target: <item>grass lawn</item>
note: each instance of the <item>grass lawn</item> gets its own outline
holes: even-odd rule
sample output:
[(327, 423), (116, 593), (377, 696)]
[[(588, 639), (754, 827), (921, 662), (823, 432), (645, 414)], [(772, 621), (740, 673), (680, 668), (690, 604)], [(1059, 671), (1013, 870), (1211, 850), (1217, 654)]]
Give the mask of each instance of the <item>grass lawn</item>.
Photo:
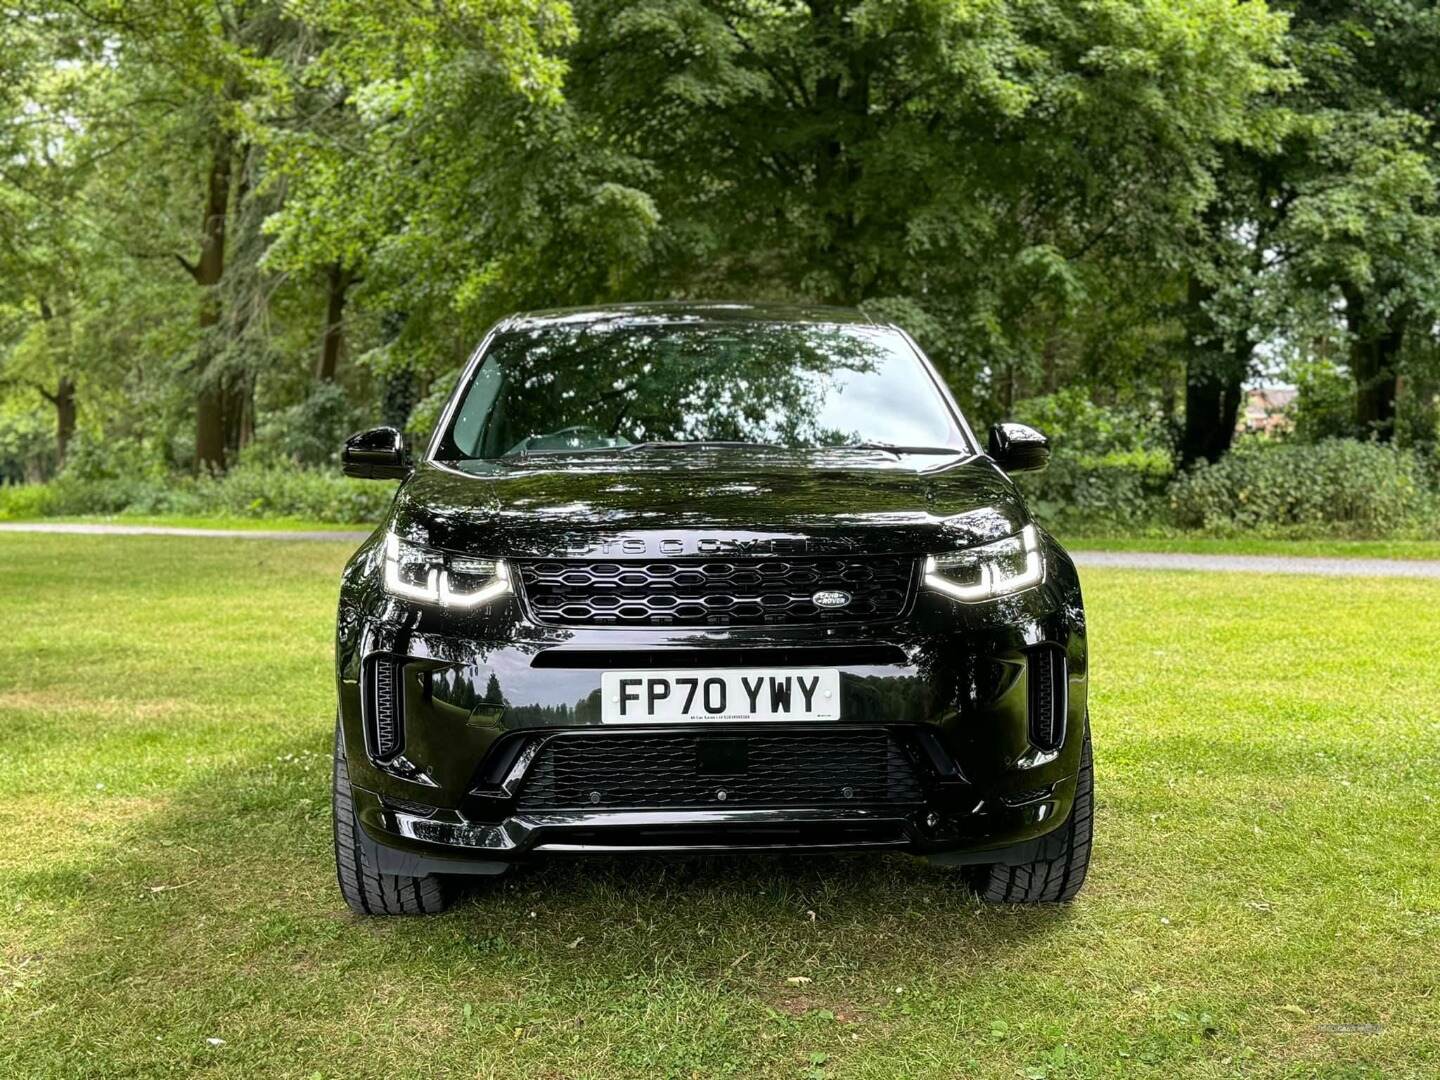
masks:
[(1095, 867), (1080, 900), (1064, 910), (982, 909), (946, 871), (900, 856), (550, 863), (480, 891), (442, 918), (361, 922), (345, 910), (332, 879), (328, 807), (332, 609), (344, 546), (314, 543), (0, 535), (0, 778), (0, 1076), (148, 1076), (172, 1072), (303, 1077), (1096, 1077), (1434, 1077), (1440, 1070), (1440, 689), (1432, 648), (1440, 582), (1087, 571), (1098, 795)]

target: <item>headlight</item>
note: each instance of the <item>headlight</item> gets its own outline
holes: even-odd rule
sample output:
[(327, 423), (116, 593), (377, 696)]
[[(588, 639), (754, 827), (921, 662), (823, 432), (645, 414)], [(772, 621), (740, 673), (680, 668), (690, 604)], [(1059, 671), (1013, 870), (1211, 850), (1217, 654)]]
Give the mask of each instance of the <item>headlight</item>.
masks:
[(958, 552), (929, 557), (926, 561), (924, 582), (927, 586), (963, 602), (976, 603), (1019, 592), (1043, 583), (1044, 567), (1037, 530), (1029, 524), (1016, 535), (1003, 540)]
[(405, 541), (392, 533), (385, 538), (384, 586), (391, 594), (409, 599), (457, 608), (472, 608), (508, 594), (512, 591), (507, 566), (503, 560), (447, 555), (435, 550)]

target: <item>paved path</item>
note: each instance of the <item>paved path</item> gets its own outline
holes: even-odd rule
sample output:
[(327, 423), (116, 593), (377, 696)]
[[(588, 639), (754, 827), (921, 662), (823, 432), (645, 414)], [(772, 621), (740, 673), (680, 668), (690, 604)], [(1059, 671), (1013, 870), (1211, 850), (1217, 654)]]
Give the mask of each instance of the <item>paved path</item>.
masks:
[[(1078, 566), (1152, 570), (1184, 570), (1337, 576), (1427, 578), (1440, 579), (1440, 560), (1399, 560), (1372, 558), (1344, 558), (1173, 553), (1080, 551), (1071, 552)], [(370, 534), (366, 531), (342, 530), (251, 530), (95, 523), (0, 523), (0, 532), (201, 537), (302, 541), (360, 542)]]
[(1267, 574), (1288, 574), (1363, 577), (1440, 578), (1440, 560), (1398, 560), (1374, 558), (1349, 558), (1298, 556), (1274, 556), (1177, 553), (1076, 551), (1071, 553), (1078, 566), (1085, 567), (1106, 567), (1151, 570), (1234, 571)]

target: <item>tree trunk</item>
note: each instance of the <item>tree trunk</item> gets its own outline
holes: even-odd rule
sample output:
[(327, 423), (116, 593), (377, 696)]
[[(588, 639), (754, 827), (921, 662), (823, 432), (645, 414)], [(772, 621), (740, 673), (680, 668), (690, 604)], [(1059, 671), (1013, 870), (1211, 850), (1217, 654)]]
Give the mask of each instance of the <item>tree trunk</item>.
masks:
[(253, 399), (250, 380), (243, 375), (227, 373), (223, 380), (222, 393), (222, 410), (224, 429), (224, 442), (227, 462), (233, 460), (237, 452), (252, 441), (254, 428)]
[(63, 374), (59, 379), (56, 393), (52, 399), (56, 412), (57, 469), (63, 468), (69, 446), (76, 429), (76, 390), (74, 381)]
[(224, 273), (226, 228), (234, 150), (233, 138), (228, 132), (220, 132), (213, 143), (202, 232), (202, 246), (199, 260), (193, 266), (181, 260), (202, 290), (199, 311), (201, 342), (200, 384), (196, 404), (196, 465), (199, 470), (223, 470), (226, 462), (227, 422), (226, 415), (227, 393), (219, 372), (214, 369), (217, 353), (216, 328), (220, 321), (220, 302), (218, 288)]
[(1388, 322), (1378, 323), (1372, 318), (1365, 298), (1359, 290), (1348, 284), (1343, 289), (1346, 305), (1346, 323), (1351, 335), (1349, 362), (1356, 385), (1354, 417), (1358, 435), (1363, 438), (1373, 437), (1383, 442), (1391, 441), (1395, 433), (1398, 361), (1405, 334), (1405, 317), (1395, 312)]
[(59, 372), (56, 390), (52, 393), (45, 387), (37, 384), (37, 390), (56, 409), (56, 470), (63, 468), (69, 445), (75, 433), (77, 416), (76, 387), (72, 378), (63, 372), (69, 366), (70, 354), (68, 305), (62, 297), (60, 304), (62, 317), (58, 326), (55, 310), (45, 296), (39, 299), (40, 314), (44, 323), (46, 346), (51, 366)]
[(1242, 385), (1254, 345), (1247, 340), (1228, 348), (1205, 308), (1214, 292), (1192, 276), (1188, 287), (1186, 304), (1187, 360), (1184, 421), (1180, 443), (1181, 467), (1187, 468), (1202, 460), (1214, 464), (1232, 445), (1242, 396)]
[(827, 300), (843, 306), (857, 305), (874, 293), (876, 269), (864, 255), (855, 205), (856, 190), (862, 179), (862, 164), (850, 148), (863, 139), (874, 122), (870, 116), (871, 82), (868, 54), (857, 43), (849, 15), (851, 5), (843, 0), (812, 0), (810, 5), (812, 34), (817, 46), (841, 58), (847, 69), (843, 75), (834, 69), (816, 79), (813, 110), (819, 139), (813, 149), (814, 175), (814, 199), (823, 212), (825, 228), (820, 265), (830, 266), (834, 276)]
[[(254, 265), (236, 266), (236, 256), (244, 257), (247, 237), (243, 234), (247, 224), (247, 201), (251, 190), (252, 150), (248, 143), (241, 143), (234, 152), (233, 203), (230, 210), (231, 225), (229, 229), (230, 273), (233, 280), (238, 269), (248, 273), (243, 281), (227, 281), (226, 297), (230, 305), (227, 344), (245, 356), (248, 339), (248, 331), (255, 304)], [(236, 363), (233, 355), (230, 363), (226, 363), (222, 379), (226, 461), (233, 462), (240, 451), (252, 441), (254, 430), (254, 376), (245, 363)]]
[(329, 382), (335, 379), (344, 344), (344, 329), (343, 320), (348, 290), (354, 281), (352, 273), (338, 262), (333, 262), (326, 269), (326, 318), (320, 355), (315, 370), (317, 380)]

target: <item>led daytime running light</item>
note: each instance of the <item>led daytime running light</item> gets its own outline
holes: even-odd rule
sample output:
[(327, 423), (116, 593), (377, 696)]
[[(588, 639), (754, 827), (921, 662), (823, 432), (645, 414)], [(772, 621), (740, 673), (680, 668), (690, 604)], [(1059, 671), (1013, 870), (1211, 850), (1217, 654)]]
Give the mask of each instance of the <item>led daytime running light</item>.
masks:
[(494, 560), (494, 576), (477, 590), (466, 592), (452, 588), (449, 570), (441, 567), (429, 567), (424, 584), (406, 581), (401, 574), (402, 541), (393, 533), (386, 537), (384, 565), (384, 585), (388, 592), (405, 598), (428, 603), (437, 603), (448, 608), (469, 609), (487, 603), (512, 592), (508, 567), (504, 560)]
[[(1044, 567), (1036, 527), (1028, 525), (1019, 533), (1026, 561), (1022, 572), (1008, 577), (1002, 576), (996, 563), (979, 563), (980, 580), (972, 583), (962, 583), (944, 576), (935, 556), (928, 557), (925, 564), (924, 582), (926, 586), (964, 603), (979, 603), (1002, 596), (1009, 595), (1040, 584), (1044, 579)], [(981, 547), (975, 554), (983, 552)]]

